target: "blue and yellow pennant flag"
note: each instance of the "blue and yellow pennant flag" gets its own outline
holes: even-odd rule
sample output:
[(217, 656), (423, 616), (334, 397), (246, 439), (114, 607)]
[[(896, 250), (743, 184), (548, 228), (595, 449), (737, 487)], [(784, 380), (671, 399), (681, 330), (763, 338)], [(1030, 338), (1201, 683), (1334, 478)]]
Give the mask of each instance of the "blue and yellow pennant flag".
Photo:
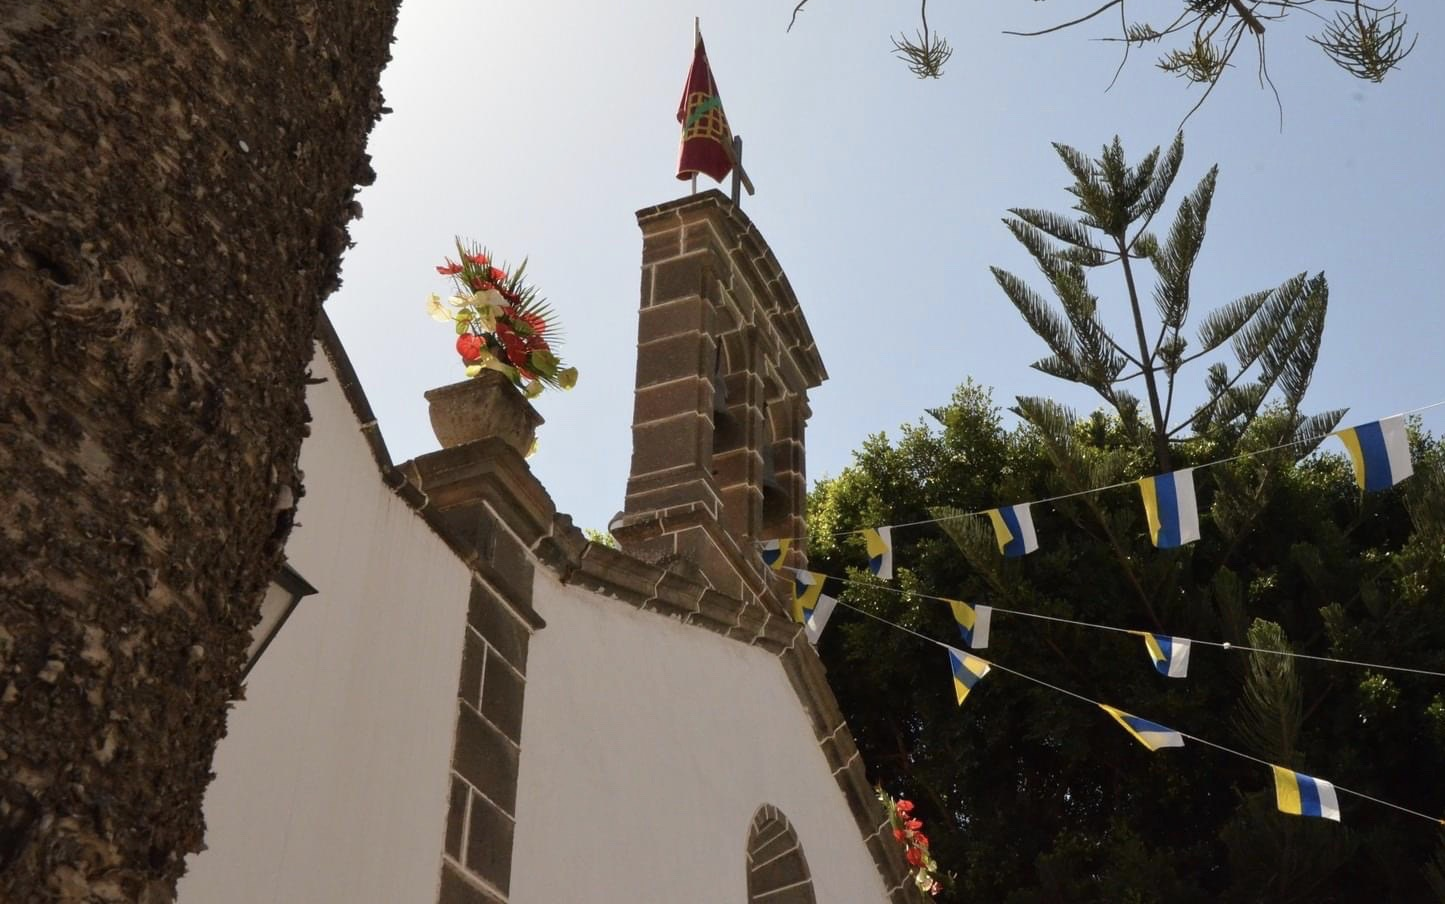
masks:
[(836, 598), (825, 594), (826, 576), (808, 571), (794, 570), (793, 616), (795, 621), (803, 625), (810, 644), (816, 645), (837, 603)]
[(1357, 483), (1361, 490), (1372, 492), (1388, 489), (1413, 474), (1413, 470), (1403, 414), (1336, 432), (1346, 447), (1352, 461)]
[(1277, 766), (1271, 766), (1275, 782), (1278, 809), (1284, 813), (1329, 819), (1337, 822), (1341, 821), (1336, 790), (1330, 782), (1305, 775)]
[(1138, 482), (1141, 490), (1152, 543), (1158, 548), (1175, 548), (1200, 539), (1198, 512), (1193, 479), (1193, 468), (1187, 468), (1152, 477), (1143, 478)]
[(780, 571), (783, 567), (792, 542), (790, 539), (774, 539), (765, 541), (761, 545), (761, 553), (764, 564), (775, 571)]
[(962, 705), (970, 690), (990, 671), (990, 664), (983, 659), (947, 646), (958, 704)]
[(1039, 547), (1032, 519), (1029, 503), (990, 510), (986, 513), (991, 520), (1000, 551), (1006, 557), (1020, 557), (1034, 551)]
[(992, 607), (984, 605), (975, 606), (961, 601), (948, 600), (954, 618), (964, 642), (972, 649), (987, 648)]
[(1104, 704), (1097, 704), (1112, 717), (1132, 736), (1152, 752), (1167, 747), (1183, 747), (1184, 743), (1182, 735), (1178, 732), (1153, 722), (1141, 718)]
[(892, 580), (893, 558), (893, 548), (891, 538), (891, 527), (886, 527), (864, 529), (863, 534), (866, 542), (869, 559), (869, 570), (875, 576), (885, 580)]
[(1162, 676), (1181, 678), (1187, 676), (1191, 643), (1189, 639), (1136, 631), (1132, 632), (1144, 638), (1147, 651), (1156, 669)]

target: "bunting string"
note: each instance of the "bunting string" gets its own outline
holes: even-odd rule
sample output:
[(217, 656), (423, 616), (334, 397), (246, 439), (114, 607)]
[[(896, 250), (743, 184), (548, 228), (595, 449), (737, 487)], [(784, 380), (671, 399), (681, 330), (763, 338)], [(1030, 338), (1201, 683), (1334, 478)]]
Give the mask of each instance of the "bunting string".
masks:
[[(1379, 670), (1407, 673), (1445, 679), (1445, 672), (1286, 651), (1257, 648), (1252, 646), (1190, 638), (1190, 643), (1232, 651), (1241, 651)], [(1133, 635), (1144, 633), (1138, 630), (1001, 607), (989, 604), (992, 612), (1070, 625), (1083, 628)], [(901, 589), (879, 583), (872, 583), (811, 572), (805, 573), (840, 584), (878, 590), (901, 596), (910, 596), (950, 604), (954, 599), (912, 590)], [(786, 570), (797, 574), (803, 571), (787, 565)]]
[[(1357, 468), (1364, 467), (1358, 440), (1353, 436), (1358, 428), (1348, 428), (1301, 438), (1261, 449), (1243, 452), (1221, 459), (1195, 465), (1180, 471), (1196, 471), (1319, 441), (1335, 436), (1341, 437)], [(1141, 479), (1135, 478), (1102, 486), (1084, 489), (1033, 500), (1023, 504), (1032, 505), (1047, 504), (1139, 485)], [(987, 515), (1000, 507), (971, 511), (889, 525), (893, 529), (925, 526)], [(1436, 402), (1403, 411), (1385, 420), (1395, 419), (1445, 406), (1445, 399)], [(826, 533), (818, 536), (838, 537), (865, 534), (878, 528), (863, 528)], [(806, 536), (757, 540), (757, 545), (800, 542), (810, 538)], [(1372, 484), (1367, 488), (1373, 490), (1378, 488)]]
[[(1091, 698), (1019, 671), (1004, 666), (992, 660), (987, 660), (985, 671), (994, 669), (1112, 713), (1113, 708)], [(1320, 781), (1293, 773), (1267, 761), (1254, 756), (1185, 732), (1170, 729), (1181, 737), (1227, 754), (1271, 768), (1277, 775), (1281, 772), (1314, 782)], [(1332, 782), (1328, 782), (1324, 785), (1335, 791), (1343, 792), (1379, 805), (1444, 826), (1445, 820)], [(838, 605), (863, 615), (871, 619), (954, 653), (956, 649), (943, 642), (846, 602), (838, 601)], [(1338, 813), (1333, 818), (1338, 821)]]

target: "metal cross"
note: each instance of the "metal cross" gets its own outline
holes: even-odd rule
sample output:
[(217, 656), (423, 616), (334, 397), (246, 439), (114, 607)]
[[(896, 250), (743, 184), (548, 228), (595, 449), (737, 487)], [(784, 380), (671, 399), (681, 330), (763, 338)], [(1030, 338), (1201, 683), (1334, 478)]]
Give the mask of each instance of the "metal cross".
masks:
[(740, 207), (741, 202), (740, 187), (745, 187), (750, 196), (755, 194), (754, 186), (742, 165), (743, 142), (740, 136), (734, 136), (732, 140), (732, 160), (733, 166), (731, 188), (731, 197), (733, 204)]

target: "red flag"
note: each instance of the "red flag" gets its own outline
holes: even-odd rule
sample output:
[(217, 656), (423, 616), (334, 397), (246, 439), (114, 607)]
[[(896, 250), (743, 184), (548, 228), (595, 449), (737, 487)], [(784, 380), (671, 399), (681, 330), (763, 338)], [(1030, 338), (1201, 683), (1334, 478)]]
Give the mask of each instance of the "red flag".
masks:
[(703, 42), (699, 35), (696, 43), (694, 57), (677, 113), (677, 120), (683, 127), (678, 161), (677, 178), (684, 181), (702, 172), (720, 183), (732, 169), (732, 136), (708, 62)]

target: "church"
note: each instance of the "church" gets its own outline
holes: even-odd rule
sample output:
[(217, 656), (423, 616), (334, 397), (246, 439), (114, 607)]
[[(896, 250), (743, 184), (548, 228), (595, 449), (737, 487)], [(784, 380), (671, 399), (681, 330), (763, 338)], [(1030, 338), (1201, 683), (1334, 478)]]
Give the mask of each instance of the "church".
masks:
[(206, 850), (192, 857), (179, 887), (180, 904), (557, 904), (561, 902), (905, 902), (919, 897), (817, 656), (789, 614), (790, 586), (760, 561), (758, 541), (802, 535), (808, 395), (827, 375), (789, 281), (755, 225), (721, 192), (708, 191), (640, 211), (642, 270), (632, 456), (624, 509), (609, 526), (621, 549), (586, 540), (524, 462), (541, 418), (516, 391), (486, 397), (478, 379), (427, 393), (441, 450), (393, 463), (346, 353), (327, 323), (318, 341), (308, 401), (314, 423), (300, 460), (307, 479), (284, 569), (268, 593), (248, 664), (244, 699), (234, 704), (205, 801)]

